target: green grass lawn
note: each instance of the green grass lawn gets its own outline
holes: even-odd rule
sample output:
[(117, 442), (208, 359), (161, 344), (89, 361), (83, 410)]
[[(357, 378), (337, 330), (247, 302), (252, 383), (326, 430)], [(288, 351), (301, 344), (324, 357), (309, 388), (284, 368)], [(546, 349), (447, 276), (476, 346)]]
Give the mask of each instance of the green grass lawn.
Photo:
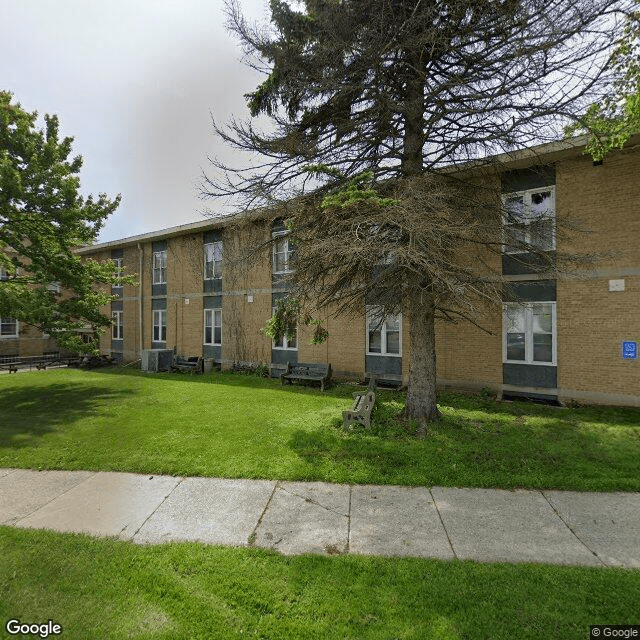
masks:
[(3, 626), (12, 617), (28, 623), (51, 620), (62, 625), (64, 639), (217, 639), (258, 638), (273, 640), (330, 639), (436, 639), (440, 640), (507, 639), (542, 639), (583, 640), (589, 637), (589, 624), (637, 624), (640, 595), (640, 572), (610, 568), (491, 564), (409, 558), (393, 559), (350, 555), (283, 557), (265, 550), (212, 547), (188, 542), (146, 547), (112, 539), (93, 539), (86, 536), (0, 527), (0, 618)]
[(477, 397), (443, 394), (439, 400), (444, 419), (432, 426), (425, 440), (418, 440), (394, 419), (402, 408), (402, 395), (380, 389), (371, 430), (357, 429), (346, 433), (341, 426), (341, 411), (349, 407), (354, 386), (340, 385), (325, 393), (303, 387), (280, 387), (279, 382), (234, 374), (191, 376), (184, 374), (148, 374), (121, 368), (92, 371), (65, 369), (0, 376), (0, 467), (105, 470), (161, 474), (409, 485), (491, 487), (521, 487), (605, 491), (613, 490), (640, 491), (640, 410), (612, 408), (563, 409), (524, 403), (500, 403)]

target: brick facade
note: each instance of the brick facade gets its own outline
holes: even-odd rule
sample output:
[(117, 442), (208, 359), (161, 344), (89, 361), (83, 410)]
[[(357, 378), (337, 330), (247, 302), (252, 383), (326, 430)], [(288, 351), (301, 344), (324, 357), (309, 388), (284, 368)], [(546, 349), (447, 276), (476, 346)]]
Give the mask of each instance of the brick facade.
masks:
[[(507, 383), (503, 351), (503, 312), (500, 304), (488, 307), (477, 321), (486, 331), (465, 322), (454, 324), (438, 322), (436, 328), (438, 377), (441, 387), (478, 390), (488, 386), (498, 392), (513, 393), (598, 403), (640, 405), (640, 359), (622, 359), (620, 349), (624, 340), (640, 341), (640, 147), (631, 146), (623, 151), (613, 153), (598, 167), (578, 149), (556, 150), (545, 155), (538, 153), (513, 163), (514, 170), (526, 170), (533, 162), (543, 166), (553, 182), (558, 230), (556, 248), (559, 263), (564, 252), (610, 252), (589, 269), (582, 267), (571, 277), (547, 280), (545, 274), (504, 275), (505, 280), (552, 292), (556, 315), (557, 361), (552, 364), (554, 385), (538, 386), (526, 382), (527, 376), (536, 381), (534, 366), (520, 381)], [(121, 251), (127, 273), (137, 273), (137, 285), (125, 285), (122, 294), (124, 317), (123, 360), (138, 360), (141, 349), (152, 348), (152, 305), (151, 264), (154, 242), (166, 242), (167, 268), (166, 302), (167, 330), (166, 347), (186, 356), (203, 355), (204, 309), (218, 303), (222, 311), (222, 343), (217, 361), (225, 369), (237, 362), (273, 363), (272, 343), (262, 332), (281, 287), (271, 277), (271, 251), (265, 247), (248, 262), (237, 259), (253, 241), (267, 246), (271, 231), (266, 223), (252, 222), (249, 229), (224, 228), (224, 221), (206, 221), (82, 250), (83, 254), (105, 259), (114, 251)], [(322, 345), (309, 345), (310, 328), (300, 326), (297, 351), (278, 355), (281, 364), (290, 355), (299, 361), (330, 362), (336, 376), (364, 378), (367, 374), (366, 353), (366, 326), (364, 308), (362, 316), (337, 318), (327, 309), (324, 320), (331, 337)], [(219, 292), (206, 292), (204, 285), (203, 246), (206, 233), (219, 232), (223, 243), (223, 272)], [(407, 382), (409, 372), (409, 327), (406, 317), (403, 322), (400, 378)], [(562, 222), (576, 219), (593, 232), (564, 234)], [(112, 352), (111, 335), (103, 336), (100, 347), (106, 353)], [(610, 280), (624, 280), (624, 291), (610, 291)]]

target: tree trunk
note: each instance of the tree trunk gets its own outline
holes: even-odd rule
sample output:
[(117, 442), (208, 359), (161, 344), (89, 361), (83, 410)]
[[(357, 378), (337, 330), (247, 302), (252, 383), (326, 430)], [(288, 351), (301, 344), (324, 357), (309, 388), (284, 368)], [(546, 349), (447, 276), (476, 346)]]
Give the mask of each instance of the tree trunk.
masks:
[(425, 293), (420, 297), (409, 297), (405, 303), (405, 309), (408, 313), (410, 325), (410, 368), (408, 389), (404, 417), (409, 420), (416, 420), (420, 426), (418, 434), (422, 436), (426, 433), (428, 423), (437, 420), (441, 417), (436, 404), (436, 373), (435, 328), (435, 307), (433, 298)]

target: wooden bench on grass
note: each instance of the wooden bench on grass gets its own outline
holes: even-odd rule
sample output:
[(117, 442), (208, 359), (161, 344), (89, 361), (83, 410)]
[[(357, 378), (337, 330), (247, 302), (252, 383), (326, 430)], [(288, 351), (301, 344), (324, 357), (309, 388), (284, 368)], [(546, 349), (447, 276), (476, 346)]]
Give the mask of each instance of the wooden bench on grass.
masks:
[(286, 371), (280, 376), (281, 383), (289, 382), (291, 384), (293, 380), (319, 382), (321, 391), (324, 391), (325, 386), (329, 386), (331, 383), (332, 372), (330, 364), (318, 363), (288, 363)]
[(186, 357), (176, 356), (171, 367), (171, 371), (187, 371), (191, 373), (203, 373), (204, 369), (204, 361), (202, 357)]
[(13, 373), (17, 373), (17, 363), (9, 363), (5, 364), (0, 364), (0, 370), (8, 369), (10, 374)]
[(357, 424), (362, 425), (368, 429), (370, 426), (370, 416), (375, 404), (375, 389), (377, 385), (377, 376), (372, 375), (370, 379), (369, 385), (367, 390), (353, 393), (354, 401), (352, 409), (342, 413), (343, 419), (343, 426), (346, 428), (352, 425)]

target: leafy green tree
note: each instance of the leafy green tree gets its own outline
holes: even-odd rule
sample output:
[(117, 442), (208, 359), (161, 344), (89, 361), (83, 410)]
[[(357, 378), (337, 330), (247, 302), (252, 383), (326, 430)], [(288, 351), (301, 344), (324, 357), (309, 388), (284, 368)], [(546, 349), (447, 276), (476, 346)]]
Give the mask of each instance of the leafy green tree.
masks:
[[(501, 252), (500, 218), (511, 214), (502, 210), (496, 154), (558, 138), (570, 114), (580, 112), (601, 96), (605, 82), (603, 63), (630, 0), (332, 0), (270, 1), (271, 24), (263, 29), (246, 22), (235, 0), (227, 3), (230, 29), (238, 36), (251, 66), (265, 73), (266, 79), (246, 97), (250, 116), (269, 121), (264, 129), (254, 121), (234, 119), (228, 126), (215, 125), (218, 136), (231, 147), (253, 153), (251, 165), (237, 168), (216, 159), (202, 189), (207, 196), (238, 198), (243, 206), (270, 205), (278, 216), (289, 218), (296, 247), (291, 295), (304, 307), (329, 305), (341, 312), (362, 314), (365, 304), (378, 304), (386, 314), (401, 312), (409, 319), (410, 369), (405, 416), (424, 425), (439, 416), (436, 404), (435, 319), (481, 321), (488, 301), (500, 301), (499, 274), (486, 262), (487, 252)], [(473, 161), (476, 176), (455, 174), (446, 168)], [(512, 238), (525, 251), (537, 252), (520, 239)], [(475, 180), (484, 167), (487, 179)]]
[(622, 148), (632, 135), (640, 132), (640, 0), (635, 0), (639, 8), (629, 14), (623, 36), (617, 45), (609, 61), (608, 67), (614, 76), (611, 92), (600, 101), (591, 105), (578, 121), (567, 129), (567, 135), (573, 135), (577, 132), (586, 132), (589, 137), (586, 150), (595, 160), (601, 160), (610, 151), (616, 148)]
[(59, 124), (57, 116), (44, 116), (44, 130), (36, 127), (37, 113), (28, 113), (12, 100), (12, 94), (3, 90), (0, 94), (0, 270), (0, 317), (10, 317), (34, 326), (53, 336), (61, 347), (76, 352), (95, 352), (96, 343), (86, 344), (76, 332), (89, 326), (98, 332), (111, 323), (111, 319), (100, 313), (100, 307), (111, 299), (110, 295), (98, 292), (94, 285), (118, 282), (119, 277), (112, 262), (82, 261), (74, 252), (74, 248), (93, 243), (104, 221), (118, 207), (120, 196), (111, 201), (104, 195), (84, 198), (79, 195), (81, 156), (71, 157), (72, 137), (59, 138)]

